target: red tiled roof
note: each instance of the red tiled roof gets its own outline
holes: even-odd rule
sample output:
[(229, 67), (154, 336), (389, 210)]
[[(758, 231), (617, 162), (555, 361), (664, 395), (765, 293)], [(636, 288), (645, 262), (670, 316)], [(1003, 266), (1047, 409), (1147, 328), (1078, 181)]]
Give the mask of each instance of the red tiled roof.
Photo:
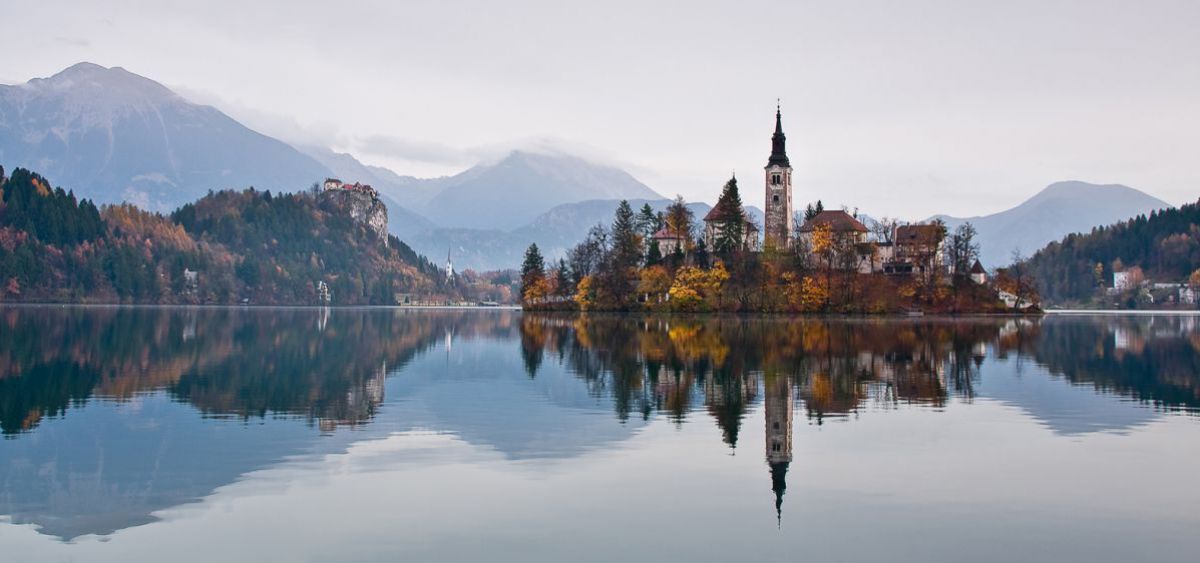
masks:
[(703, 221), (707, 222), (728, 220), (735, 211), (726, 209), (727, 205), (723, 201), (719, 200), (705, 216)]
[(822, 224), (829, 224), (834, 232), (855, 232), (864, 233), (868, 232), (867, 227), (862, 223), (846, 212), (841, 210), (826, 210), (818, 214), (810, 220), (805, 222), (799, 229), (799, 232), (812, 232), (816, 226)]
[(907, 225), (898, 227), (896, 231), (896, 240), (897, 244), (907, 244), (914, 245), (919, 244), (934, 245), (940, 242), (944, 235), (941, 225), (931, 224), (922, 224), (920, 225)]

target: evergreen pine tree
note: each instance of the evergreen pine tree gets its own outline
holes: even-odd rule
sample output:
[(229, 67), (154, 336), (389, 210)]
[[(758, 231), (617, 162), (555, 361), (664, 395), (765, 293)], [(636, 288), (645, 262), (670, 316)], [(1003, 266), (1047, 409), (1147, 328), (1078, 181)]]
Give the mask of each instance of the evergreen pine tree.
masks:
[(811, 203), (806, 206), (804, 213), (804, 219), (806, 222), (812, 220), (819, 214), (824, 211), (823, 203), (818, 199), (815, 204)]
[(555, 284), (556, 294), (560, 296), (568, 296), (573, 294), (575, 290), (574, 284), (571, 281), (571, 277), (567, 263), (565, 259), (560, 258), (555, 273)]
[(645, 262), (646, 266), (652, 266), (660, 264), (663, 258), (658, 241), (656, 240), (652, 240), (649, 246)]
[(636, 219), (637, 232), (647, 241), (660, 228), (659, 223), (659, 218), (649, 203), (644, 203), (640, 210)]
[(637, 266), (642, 254), (641, 249), (641, 238), (638, 234), (633, 212), (627, 200), (622, 200), (617, 209), (611, 233), (612, 241), (613, 266), (620, 268), (631, 268)]
[(714, 218), (719, 226), (713, 246), (717, 253), (726, 254), (740, 250), (743, 246), (745, 221), (745, 214), (738, 188), (736, 178), (731, 178), (725, 185), (716, 205), (718, 212)]
[(521, 293), (523, 297), (528, 289), (539, 280), (543, 279), (545, 275), (545, 267), (544, 260), (535, 242), (534, 243), (527, 248), (521, 270)]

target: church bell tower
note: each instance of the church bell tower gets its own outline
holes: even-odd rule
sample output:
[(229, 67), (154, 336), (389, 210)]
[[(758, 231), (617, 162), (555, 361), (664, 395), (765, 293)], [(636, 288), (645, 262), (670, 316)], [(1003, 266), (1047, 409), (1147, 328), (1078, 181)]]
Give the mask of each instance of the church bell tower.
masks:
[(772, 151), (765, 169), (765, 212), (764, 241), (765, 245), (773, 245), (777, 248), (786, 248), (790, 245), (793, 228), (792, 170), (785, 148), (785, 136), (782, 130), (780, 106), (777, 104), (775, 131), (772, 137)]

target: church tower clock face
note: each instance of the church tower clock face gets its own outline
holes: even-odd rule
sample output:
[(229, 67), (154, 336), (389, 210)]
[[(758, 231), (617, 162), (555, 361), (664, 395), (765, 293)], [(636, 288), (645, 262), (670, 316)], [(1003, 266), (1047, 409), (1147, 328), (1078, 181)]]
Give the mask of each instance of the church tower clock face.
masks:
[(767, 245), (785, 249), (790, 243), (793, 230), (792, 169), (785, 148), (786, 138), (782, 130), (781, 110), (777, 105), (775, 131), (772, 137), (772, 151), (765, 169), (765, 196), (764, 241)]

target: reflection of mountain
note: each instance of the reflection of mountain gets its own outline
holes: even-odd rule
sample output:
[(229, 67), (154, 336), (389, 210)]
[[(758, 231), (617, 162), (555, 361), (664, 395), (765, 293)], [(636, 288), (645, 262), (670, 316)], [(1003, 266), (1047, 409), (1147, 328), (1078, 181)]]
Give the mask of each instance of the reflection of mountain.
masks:
[[(752, 477), (771, 487), (777, 511), (806, 458), (792, 455), (794, 416), (802, 412), (801, 425), (853, 420), (855, 412), (941, 406), (978, 397), (1005, 401), (1060, 434), (1129, 428), (1159, 417), (1163, 411), (1197, 408), (1199, 332), (1195, 320), (1176, 318), (1052, 318), (1039, 322), (1000, 320), (846, 320), (537, 315), (503, 311), (91, 308), (0, 308), (0, 420), (7, 439), (0, 441), (0, 513), (59, 537), (106, 533), (154, 520), (154, 512), (198, 499), (245, 474), (292, 456), (344, 451), (349, 444), (416, 428), (449, 433), (510, 460), (563, 459), (599, 449), (613, 449), (660, 416), (672, 422), (710, 420), (720, 431), (717, 448), (764, 439), (764, 468)], [(744, 428), (746, 415), (762, 409), (764, 428)]]
[[(492, 447), (512, 458), (565, 457), (629, 437), (644, 421), (614, 424), (611, 418), (591, 415), (605, 401), (560, 366), (540, 370), (533, 381), (523, 372), (521, 352), (514, 345), (517, 313), (291, 309), (277, 310), (108, 308), (18, 308), (1, 310), (6, 330), (0, 338), (0, 414), (9, 438), (0, 444), (0, 514), (63, 538), (101, 534), (153, 521), (153, 512), (198, 499), (243, 474), (300, 454), (340, 451), (352, 441), (381, 437), (396, 429), (427, 428), (455, 433), (468, 442)], [(453, 351), (441, 348), (423, 354), (450, 334), (455, 341)], [(342, 425), (357, 427), (359, 432), (335, 432)], [(506, 413), (506, 424), (496, 424), (496, 412)], [(387, 410), (384, 398), (399, 407)], [(394, 378), (384, 383), (385, 368)]]
[[(4, 309), (5, 334), (0, 340), (0, 418), (9, 437), (0, 447), (0, 514), (10, 514), (16, 523), (35, 523), (45, 533), (67, 538), (90, 533), (102, 534), (153, 520), (152, 512), (200, 498), (246, 472), (313, 449), (338, 449), (352, 439), (344, 433), (322, 441), (313, 424), (328, 432), (340, 425), (360, 425), (374, 417), (383, 398), (383, 364), (401, 366), (441, 334), (434, 331), (453, 317), (423, 318), (421, 324), (405, 313), (302, 309), (272, 310), (111, 308), (37, 308)], [(226, 421), (212, 421), (196, 417), (195, 409)], [(252, 418), (265, 423), (269, 414), (271, 424), (243, 424)]]
[(595, 416), (595, 410), (604, 408), (604, 401), (593, 394), (559, 364), (544, 365), (531, 380), (522, 367), (522, 359), (509, 341), (479, 341), (467, 343), (455, 342), (454, 354), (448, 358), (438, 353), (421, 356), (390, 383), (387, 393), (403, 404), (402, 427), (418, 427), (453, 433), (469, 443), (488, 446), (512, 459), (552, 458), (571, 457), (611, 442), (626, 439), (645, 423), (640, 418), (618, 425), (609, 417)]

